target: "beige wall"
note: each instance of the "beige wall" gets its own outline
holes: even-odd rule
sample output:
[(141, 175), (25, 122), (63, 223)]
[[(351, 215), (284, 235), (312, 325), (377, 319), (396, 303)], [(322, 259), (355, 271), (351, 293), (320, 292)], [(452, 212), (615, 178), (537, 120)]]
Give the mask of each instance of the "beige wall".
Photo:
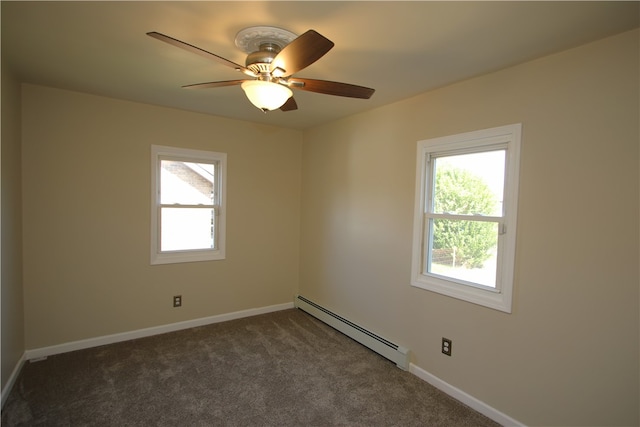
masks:
[[(301, 133), (198, 114), (30, 85), (23, 85), (24, 275), (25, 293), (26, 347), (31, 349), (258, 307), (292, 302), (298, 280)], [(228, 156), (227, 197), (227, 259), (220, 261), (150, 266), (150, 148), (153, 144), (226, 152)], [(172, 295), (183, 295), (183, 307), (172, 308)]]
[[(638, 425), (639, 386), (639, 172), (639, 34), (637, 30), (525, 64), (463, 82), (306, 132), (302, 159), (301, 294), (411, 349), (414, 364), (527, 425)], [(513, 314), (507, 314), (409, 286), (410, 275), (416, 144), (419, 140), (514, 123), (523, 123), (518, 230)], [(453, 339), (453, 357), (440, 354), (442, 336)]]
[(2, 67), (1, 103), (2, 115), (0, 153), (1, 163), (0, 167), (1, 199), (0, 205), (1, 265), (1, 334), (2, 338), (1, 349), (1, 386), (3, 390), (12, 372), (17, 365), (25, 350), (23, 300), (22, 254), (21, 163), (20, 132), (20, 86), (9, 70)]

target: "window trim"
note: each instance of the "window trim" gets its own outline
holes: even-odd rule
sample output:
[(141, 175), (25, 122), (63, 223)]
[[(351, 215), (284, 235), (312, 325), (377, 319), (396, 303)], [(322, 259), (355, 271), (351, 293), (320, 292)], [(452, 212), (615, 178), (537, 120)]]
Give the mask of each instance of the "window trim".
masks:
[[(181, 148), (156, 145), (151, 145), (151, 234), (150, 261), (151, 265), (219, 260), (226, 259), (226, 167), (227, 157), (226, 153)], [(160, 225), (159, 210), (161, 205), (160, 200), (160, 161), (166, 159), (205, 163), (217, 163), (217, 174), (219, 202), (214, 208), (216, 213), (217, 248), (163, 252), (160, 249)]]
[[(519, 166), (522, 124), (515, 124), (419, 141), (417, 141), (417, 157), (411, 277), (411, 285), (448, 296), (509, 313), (512, 311), (513, 282), (514, 278), (519, 178)], [(488, 151), (500, 145), (506, 146), (505, 166), (504, 215), (499, 224), (504, 224), (499, 239), (497, 285), (495, 289), (465, 284), (460, 280), (452, 279), (434, 274), (423, 275), (423, 252), (427, 246), (425, 239), (428, 229), (425, 219), (427, 196), (427, 186), (431, 185), (430, 170), (430, 157), (440, 157), (448, 155)]]

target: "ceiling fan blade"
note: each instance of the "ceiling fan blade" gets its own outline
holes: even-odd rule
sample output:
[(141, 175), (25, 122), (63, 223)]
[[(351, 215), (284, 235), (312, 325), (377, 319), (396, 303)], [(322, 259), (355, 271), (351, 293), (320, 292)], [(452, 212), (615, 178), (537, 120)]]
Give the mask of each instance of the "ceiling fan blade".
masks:
[(192, 45), (166, 35), (154, 31), (152, 32), (148, 32), (147, 35), (154, 38), (196, 54), (215, 61), (224, 65), (231, 67), (248, 75), (255, 76), (255, 73), (243, 66), (235, 63), (222, 57)]
[(200, 83), (181, 86), (184, 88), (193, 89), (202, 89), (222, 87), (229, 86), (239, 85), (246, 80), (231, 80), (229, 81), (222, 81), (210, 82)]
[(300, 78), (295, 78), (287, 79), (287, 83), (290, 87), (295, 89), (320, 93), (338, 96), (355, 98), (368, 99), (372, 96), (375, 90), (370, 88), (344, 83), (329, 81), (312, 79)]
[(298, 108), (295, 100), (293, 96), (292, 95), (280, 108), (280, 110), (285, 111), (290, 111), (295, 110)]
[(309, 30), (295, 39), (281, 50), (270, 64), (272, 75), (278, 77), (289, 76), (312, 64), (328, 52), (334, 45), (334, 43), (313, 30)]

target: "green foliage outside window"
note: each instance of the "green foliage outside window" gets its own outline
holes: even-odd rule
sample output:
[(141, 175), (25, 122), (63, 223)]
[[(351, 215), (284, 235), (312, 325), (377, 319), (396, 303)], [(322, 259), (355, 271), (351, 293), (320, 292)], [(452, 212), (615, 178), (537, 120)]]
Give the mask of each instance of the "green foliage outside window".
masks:
[[(446, 263), (454, 267), (459, 266), (464, 266), (468, 268), (481, 268), (486, 260), (490, 258), (491, 250), (497, 245), (497, 224), (492, 222), (465, 220), (436, 219), (433, 223), (433, 238), (434, 262)], [(496, 208), (497, 201), (495, 196), (487, 184), (480, 178), (466, 170), (448, 167), (439, 167), (436, 172), (435, 205), (434, 212), (463, 215), (492, 215)]]

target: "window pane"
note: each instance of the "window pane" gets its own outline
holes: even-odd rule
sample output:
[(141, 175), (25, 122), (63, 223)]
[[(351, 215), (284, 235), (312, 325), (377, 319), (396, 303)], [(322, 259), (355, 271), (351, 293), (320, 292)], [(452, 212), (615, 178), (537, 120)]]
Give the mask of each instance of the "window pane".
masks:
[(215, 216), (215, 210), (210, 208), (161, 208), (161, 251), (193, 250), (204, 249), (215, 249), (215, 228), (214, 224)]
[(447, 213), (463, 215), (477, 215), (502, 216), (502, 208), (504, 189), (505, 159), (505, 150), (441, 157), (434, 158), (435, 182), (434, 190), (433, 213)]
[(185, 204), (196, 205), (201, 204), (210, 205), (214, 204), (215, 197), (214, 190), (214, 179), (215, 175), (214, 170), (214, 164), (185, 162), (170, 160), (161, 160), (161, 204)]
[(427, 272), (495, 288), (496, 284), (498, 231), (498, 223), (492, 222), (440, 219), (431, 219), (429, 228), (432, 238), (430, 242), (427, 266)]

